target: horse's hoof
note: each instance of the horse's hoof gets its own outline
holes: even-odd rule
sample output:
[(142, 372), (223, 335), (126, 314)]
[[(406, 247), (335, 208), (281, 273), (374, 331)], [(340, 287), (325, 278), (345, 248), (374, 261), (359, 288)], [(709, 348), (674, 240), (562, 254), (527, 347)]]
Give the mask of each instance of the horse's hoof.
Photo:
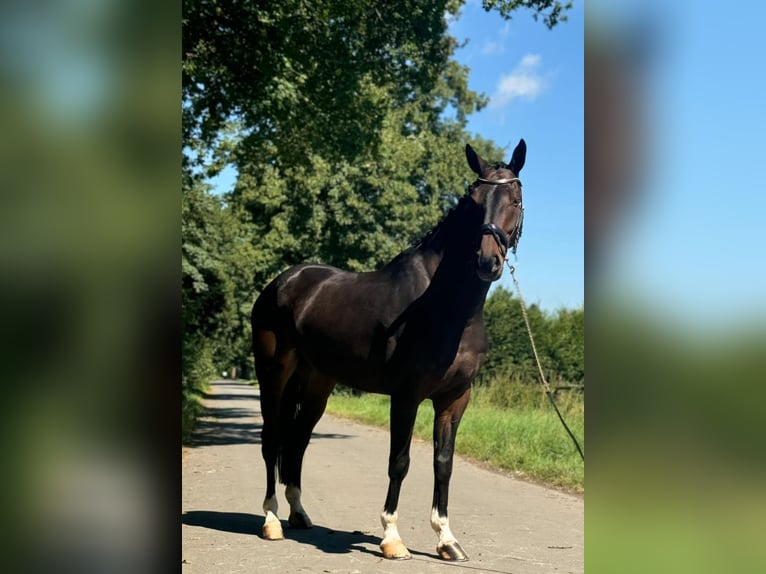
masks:
[(263, 538), (267, 540), (280, 540), (284, 539), (282, 527), (280, 521), (275, 521), (271, 522), (264, 523), (262, 530)]
[(460, 545), (456, 542), (449, 543), (437, 546), (437, 552), (440, 558), (446, 561), (467, 561), (469, 558)]
[(288, 521), (291, 527), (295, 529), (309, 529), (313, 527), (312, 521), (310, 519), (306, 514), (299, 513), (290, 514)]
[(411, 558), (411, 555), (403, 543), (399, 540), (381, 544), (380, 547), (384, 557), (387, 559), (396, 560), (406, 560)]

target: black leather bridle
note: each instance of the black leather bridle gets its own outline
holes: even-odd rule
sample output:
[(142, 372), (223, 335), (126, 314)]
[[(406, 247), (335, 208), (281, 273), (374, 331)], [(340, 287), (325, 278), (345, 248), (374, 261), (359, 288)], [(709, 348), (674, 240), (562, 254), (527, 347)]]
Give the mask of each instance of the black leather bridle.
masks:
[[(479, 232), (482, 237), (485, 235), (492, 235), (497, 244), (502, 248), (502, 253), (504, 258), (510, 246), (510, 242), (509, 235), (495, 224), (491, 223), (485, 223), (480, 228)], [(476, 181), (490, 185), (498, 185), (518, 182), (520, 188), (522, 185), (520, 178), (506, 178), (494, 180), (488, 180), (480, 177)], [(523, 207), (521, 207), (521, 216), (515, 229), (520, 229), (523, 218)], [(516, 245), (514, 243), (513, 248), (515, 254)], [(517, 232), (517, 241), (520, 234)]]

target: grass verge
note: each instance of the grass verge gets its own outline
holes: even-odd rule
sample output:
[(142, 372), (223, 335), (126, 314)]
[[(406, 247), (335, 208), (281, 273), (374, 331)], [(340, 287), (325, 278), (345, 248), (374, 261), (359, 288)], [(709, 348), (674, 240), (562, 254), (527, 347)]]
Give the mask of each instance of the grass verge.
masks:
[[(584, 491), (584, 465), (551, 406), (539, 406), (522, 405), (512, 408), (499, 407), (491, 402), (487, 391), (476, 389), (461, 423), (456, 442), (456, 452), (465, 457), (547, 484), (579, 492)], [(327, 412), (376, 426), (388, 427), (390, 398), (382, 395), (366, 394), (361, 397), (337, 394), (332, 396), (328, 404)], [(565, 401), (559, 405), (568, 424), (583, 446), (584, 412), (581, 401)], [(415, 426), (415, 436), (428, 441), (432, 440), (433, 410), (428, 400), (420, 406)]]
[(200, 401), (201, 396), (205, 393), (205, 389), (198, 389), (184, 388), (182, 391), (182, 426), (181, 430), (182, 440), (182, 444), (188, 444), (195, 426), (198, 417), (204, 409)]

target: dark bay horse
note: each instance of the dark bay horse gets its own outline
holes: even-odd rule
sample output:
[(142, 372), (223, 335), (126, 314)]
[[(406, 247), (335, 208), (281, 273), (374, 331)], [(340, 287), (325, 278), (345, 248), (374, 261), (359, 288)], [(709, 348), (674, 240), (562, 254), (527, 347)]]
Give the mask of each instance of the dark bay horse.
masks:
[(424, 399), (431, 399), (434, 410), (434, 489), (431, 524), (438, 537), (437, 553), (445, 560), (468, 560), (449, 527), (447, 508), (456, 432), (469, 399), (472, 384), (488, 349), (482, 310), (490, 283), (500, 278), (508, 249), (515, 250), (521, 235), (523, 214), (520, 172), (525, 162), (526, 146), (523, 138), (514, 150), (510, 163), (487, 163), (467, 144), (467, 162), (478, 177), (450, 213), (416, 245), (403, 252), (378, 271), (355, 274), (324, 265), (303, 264), (290, 268), (274, 279), (255, 301), (252, 314), (253, 345), (263, 419), (262, 451), (267, 473), (263, 537), (272, 540), (283, 538), (276, 496), (277, 470), (290, 506), (289, 523), (294, 528), (310, 528), (312, 523), (301, 504), (301, 474), (303, 457), (313, 429), (324, 412), (329, 395), (337, 382), (366, 391), (391, 395), (390, 420), (389, 488), (381, 517), (384, 533), (380, 547), (385, 558), (410, 558), (397, 527), (397, 509), (401, 485), (409, 468), (411, 439), (418, 406)]

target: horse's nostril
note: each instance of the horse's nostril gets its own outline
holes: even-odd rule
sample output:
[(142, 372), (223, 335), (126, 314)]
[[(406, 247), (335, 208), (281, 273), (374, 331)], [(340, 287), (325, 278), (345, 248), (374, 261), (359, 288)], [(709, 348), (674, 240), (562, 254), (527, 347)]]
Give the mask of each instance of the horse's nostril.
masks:
[(503, 260), (498, 254), (494, 254), (487, 257), (479, 256), (477, 263), (479, 272), (485, 277), (497, 275), (502, 266)]

